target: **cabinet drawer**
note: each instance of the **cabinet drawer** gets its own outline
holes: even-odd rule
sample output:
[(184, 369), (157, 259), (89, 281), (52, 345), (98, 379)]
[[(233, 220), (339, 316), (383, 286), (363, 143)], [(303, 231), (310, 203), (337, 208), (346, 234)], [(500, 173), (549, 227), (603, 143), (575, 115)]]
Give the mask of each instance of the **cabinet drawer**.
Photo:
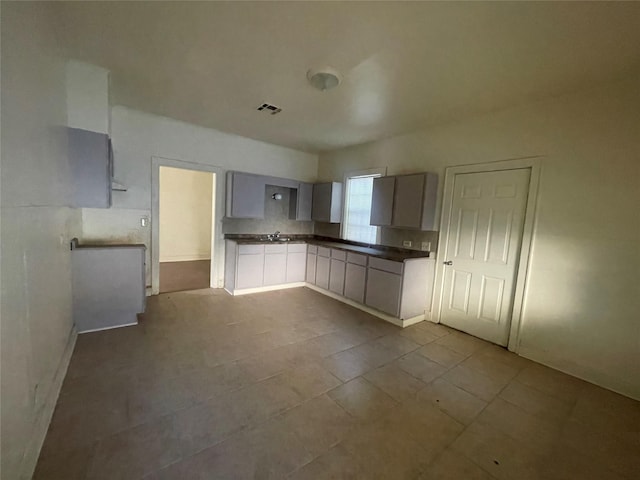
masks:
[(369, 267), (387, 272), (398, 274), (402, 274), (403, 268), (403, 262), (398, 262), (375, 257), (370, 257), (369, 262)]
[(347, 262), (350, 263), (365, 266), (367, 265), (367, 257), (366, 255), (349, 252), (347, 254)]
[(285, 254), (287, 251), (287, 245), (285, 244), (266, 244), (268, 245), (264, 245), (264, 252), (268, 254), (270, 253), (279, 254)]
[(346, 260), (346, 252), (342, 250), (332, 248), (331, 251), (331, 258), (344, 261)]
[(307, 250), (309, 254), (317, 254), (318, 249), (317, 245), (313, 245), (309, 244), (307, 247), (308, 247), (308, 250)]
[(245, 245), (242, 244), (238, 246), (238, 253), (241, 254), (260, 254), (264, 253), (264, 245), (253, 245), (249, 244)]
[(318, 255), (324, 257), (330, 257), (330, 248), (322, 247), (319, 246), (318, 249)]
[(287, 244), (287, 252), (290, 253), (306, 253), (307, 249), (307, 245), (303, 243), (297, 243), (293, 244)]

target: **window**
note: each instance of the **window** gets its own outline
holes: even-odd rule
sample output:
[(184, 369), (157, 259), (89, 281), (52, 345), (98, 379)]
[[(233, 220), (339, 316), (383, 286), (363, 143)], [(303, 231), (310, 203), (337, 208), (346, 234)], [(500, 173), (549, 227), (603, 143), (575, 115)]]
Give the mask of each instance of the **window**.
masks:
[(381, 176), (380, 172), (366, 175), (356, 175), (347, 177), (346, 184), (345, 206), (343, 230), (343, 238), (350, 240), (369, 244), (373, 244), (377, 243), (378, 227), (369, 225), (372, 199), (373, 178)]

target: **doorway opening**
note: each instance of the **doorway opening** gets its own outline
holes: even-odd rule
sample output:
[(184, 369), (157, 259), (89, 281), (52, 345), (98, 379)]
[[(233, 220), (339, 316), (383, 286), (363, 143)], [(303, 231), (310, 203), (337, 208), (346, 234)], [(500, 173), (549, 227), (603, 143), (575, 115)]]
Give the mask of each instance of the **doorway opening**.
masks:
[(216, 173), (166, 166), (159, 166), (159, 213), (158, 223), (159, 235), (159, 293), (209, 288), (211, 284), (211, 265), (214, 251), (213, 232), (215, 209)]
[(539, 158), (528, 158), (475, 165), (451, 167), (446, 170), (436, 275), (434, 298), (434, 320), (502, 346), (508, 346), (509, 350), (517, 351), (523, 303), (525, 295), (531, 243), (534, 227), (534, 213), (539, 175)]

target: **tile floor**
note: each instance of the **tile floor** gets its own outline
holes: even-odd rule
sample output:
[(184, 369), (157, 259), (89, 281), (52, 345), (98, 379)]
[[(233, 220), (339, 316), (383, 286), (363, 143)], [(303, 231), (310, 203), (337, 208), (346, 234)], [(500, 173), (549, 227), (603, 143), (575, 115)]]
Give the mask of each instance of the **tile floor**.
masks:
[(160, 295), (149, 299), (146, 313), (139, 326), (80, 335), (36, 471), (35, 479), (271, 479), (607, 479), (640, 478), (640, 403), (547, 368), (450, 328), (425, 322), (403, 330), (308, 289), (300, 288), (233, 298), (218, 289)]

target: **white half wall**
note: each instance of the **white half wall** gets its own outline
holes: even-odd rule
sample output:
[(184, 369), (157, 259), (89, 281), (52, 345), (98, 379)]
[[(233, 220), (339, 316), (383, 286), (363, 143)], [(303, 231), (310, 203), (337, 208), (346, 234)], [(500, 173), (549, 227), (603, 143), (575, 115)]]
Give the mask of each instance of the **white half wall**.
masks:
[(69, 173), (66, 132), (64, 127), (67, 121), (65, 73), (65, 61), (58, 56), (52, 3), (2, 2), (2, 32), (1, 165), (1, 314), (1, 452), (0, 467), (3, 479), (30, 479), (54, 409), (75, 341), (72, 318), (71, 269), (69, 240), (80, 232), (80, 211), (67, 207), (71, 183)]
[(211, 260), (211, 238), (213, 190), (214, 173), (160, 166), (159, 185), (159, 258), (160, 262), (188, 261), (193, 260)]
[(319, 159), (320, 180), (341, 180), (345, 172), (375, 167), (388, 167), (388, 174), (433, 171), (440, 175), (441, 188), (445, 167), (542, 155), (537, 214), (518, 351), (521, 355), (640, 400), (640, 296), (638, 290), (640, 275), (640, 174), (640, 80), (638, 76), (590, 90), (463, 121), (324, 154)]
[[(113, 207), (107, 210), (83, 209), (83, 226), (82, 239), (101, 240), (108, 234), (108, 241), (143, 243), (147, 246), (147, 285), (151, 286), (151, 227), (141, 227), (140, 216), (147, 216), (151, 219), (151, 199), (152, 157), (174, 159), (193, 163), (220, 167), (224, 170), (235, 170), (283, 177), (313, 182), (316, 178), (318, 155), (311, 154), (242, 137), (115, 105), (111, 110), (111, 133), (114, 150), (114, 177), (128, 188), (126, 192), (113, 191)], [(219, 217), (215, 230), (219, 236), (223, 236)]]

